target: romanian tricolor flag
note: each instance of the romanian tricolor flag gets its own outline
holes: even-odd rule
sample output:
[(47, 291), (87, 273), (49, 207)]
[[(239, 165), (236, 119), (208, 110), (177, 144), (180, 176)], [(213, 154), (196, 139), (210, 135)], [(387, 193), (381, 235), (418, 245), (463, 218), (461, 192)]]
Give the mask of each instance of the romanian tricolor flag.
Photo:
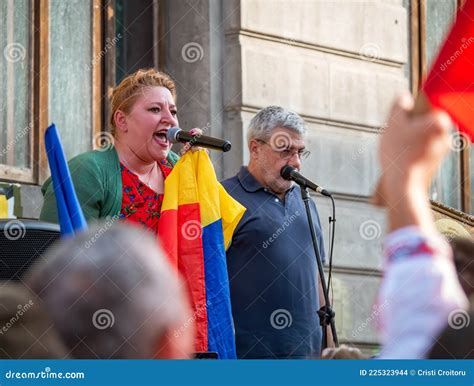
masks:
[(167, 253), (173, 265), (177, 268), (188, 285), (196, 330), (195, 351), (200, 352), (212, 351), (218, 353), (219, 358), (226, 359), (236, 358), (235, 337), (231, 311), (230, 294), (225, 251), (230, 244), (233, 233), (246, 209), (231, 197), (218, 181), (206, 150), (200, 150), (195, 152), (188, 152), (181, 158), (165, 181), (165, 188), (158, 233), (162, 246)]

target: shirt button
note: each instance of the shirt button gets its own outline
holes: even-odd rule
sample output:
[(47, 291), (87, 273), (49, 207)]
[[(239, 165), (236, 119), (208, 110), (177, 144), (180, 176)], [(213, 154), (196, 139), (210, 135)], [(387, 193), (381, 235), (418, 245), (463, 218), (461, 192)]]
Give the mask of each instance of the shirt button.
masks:
[(265, 187), (264, 190), (264, 192), (267, 192), (268, 191)]
[(275, 198), (275, 202), (279, 202), (279, 199), (277, 198)]

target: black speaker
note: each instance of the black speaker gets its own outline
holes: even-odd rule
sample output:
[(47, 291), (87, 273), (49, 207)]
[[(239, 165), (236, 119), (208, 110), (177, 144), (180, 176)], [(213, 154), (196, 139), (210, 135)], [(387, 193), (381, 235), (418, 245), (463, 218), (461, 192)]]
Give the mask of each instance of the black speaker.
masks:
[(0, 221), (0, 280), (9, 280), (18, 281), (35, 261), (60, 237), (60, 230), (59, 225), (32, 220), (5, 219)]

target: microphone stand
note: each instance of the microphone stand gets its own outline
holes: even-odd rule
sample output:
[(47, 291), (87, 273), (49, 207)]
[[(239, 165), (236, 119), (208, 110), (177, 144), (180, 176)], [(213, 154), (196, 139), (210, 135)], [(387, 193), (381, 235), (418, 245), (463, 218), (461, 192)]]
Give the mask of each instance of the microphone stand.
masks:
[(320, 308), (317, 313), (318, 313), (323, 331), (322, 336), (322, 349), (327, 347), (327, 328), (330, 324), (335, 345), (338, 346), (338, 342), (334, 319), (335, 314), (331, 307), (328, 292), (328, 288), (326, 283), (321, 258), (318, 244), (316, 236), (309, 203), (310, 199), (310, 194), (305, 186), (300, 186), (301, 194), (305, 207), (312, 240), (314, 250), (316, 257), (317, 265), (322, 288), (325, 301), (325, 305)]

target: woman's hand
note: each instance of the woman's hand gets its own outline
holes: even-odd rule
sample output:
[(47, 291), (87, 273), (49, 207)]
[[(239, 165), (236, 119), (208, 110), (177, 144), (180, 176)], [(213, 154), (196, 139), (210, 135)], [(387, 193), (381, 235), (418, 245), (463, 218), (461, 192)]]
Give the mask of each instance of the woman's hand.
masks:
[[(191, 140), (184, 145), (180, 152), (181, 156), (185, 154), (186, 152), (190, 150), (193, 152), (198, 151), (203, 149), (202, 147), (196, 146), (194, 144), (192, 140)], [(189, 134), (196, 137), (203, 135), (203, 130), (199, 128), (191, 128), (193, 129), (189, 130)]]

